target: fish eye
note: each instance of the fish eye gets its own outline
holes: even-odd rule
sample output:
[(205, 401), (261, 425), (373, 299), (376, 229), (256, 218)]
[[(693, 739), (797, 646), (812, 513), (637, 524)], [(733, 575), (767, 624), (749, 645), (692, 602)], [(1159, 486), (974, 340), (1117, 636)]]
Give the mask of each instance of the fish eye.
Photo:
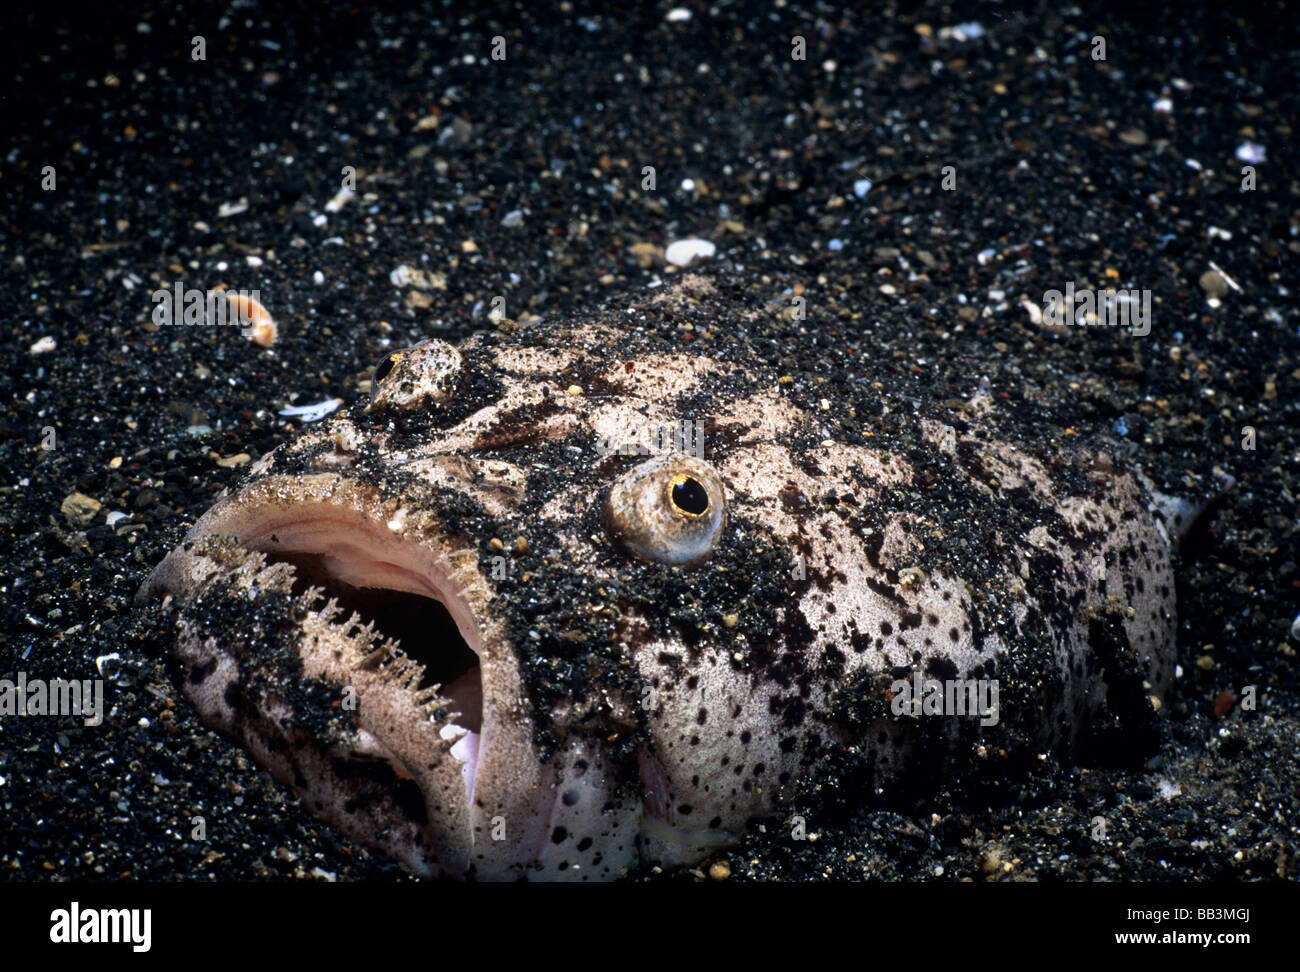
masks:
[(398, 412), (439, 407), (450, 401), (459, 387), (463, 371), (463, 359), (455, 347), (441, 340), (429, 339), (411, 347), (388, 353), (376, 366), (371, 381), (371, 402), (366, 410), (370, 412)]
[(669, 483), (669, 501), (676, 510), (688, 516), (705, 516), (709, 507), (708, 491), (699, 481), (686, 474), (678, 474)]
[(721, 479), (711, 465), (702, 460), (682, 454), (671, 454), (650, 459), (630, 469), (614, 482), (606, 499), (603, 512), (606, 531), (620, 549), (642, 559), (671, 565), (692, 566), (703, 562), (710, 557), (726, 526), (726, 495)]
[(379, 382), (383, 382), (387, 376), (391, 373), (401, 353), (402, 352), (393, 352), (386, 356), (375, 369), (371, 383)]

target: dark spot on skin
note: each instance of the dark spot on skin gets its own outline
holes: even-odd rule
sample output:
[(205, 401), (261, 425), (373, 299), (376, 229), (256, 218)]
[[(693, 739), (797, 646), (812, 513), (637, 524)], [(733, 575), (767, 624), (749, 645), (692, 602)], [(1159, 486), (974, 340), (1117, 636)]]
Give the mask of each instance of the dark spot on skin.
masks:
[(957, 678), (957, 666), (949, 659), (933, 655), (927, 662), (926, 673), (939, 680), (947, 680)]
[(558, 826), (553, 831), (551, 837), (551, 842), (557, 845), (563, 842), (568, 836), (567, 830), (562, 826)]
[(800, 512), (806, 509), (809, 504), (807, 499), (794, 484), (790, 483), (781, 489), (778, 495), (784, 511), (788, 513)]
[(578, 790), (568, 790), (563, 794), (562, 799), (565, 806), (573, 806), (578, 802), (579, 798)]

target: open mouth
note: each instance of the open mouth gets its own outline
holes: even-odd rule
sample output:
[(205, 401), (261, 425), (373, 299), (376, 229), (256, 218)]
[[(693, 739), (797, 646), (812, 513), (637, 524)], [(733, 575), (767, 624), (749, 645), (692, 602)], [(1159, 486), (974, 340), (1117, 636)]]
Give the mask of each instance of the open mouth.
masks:
[(354, 613), (362, 626), (370, 626), (379, 637), (394, 640), (405, 655), (424, 668), (417, 690), (435, 690), (453, 716), (452, 725), (465, 731), (450, 749), (459, 762), (471, 802), (483, 728), (483, 692), (478, 633), (471, 611), (447, 573), (421, 547), (401, 542), (381, 528), (350, 517), (340, 518), (336, 509), (298, 510), (293, 519), (262, 523), (240, 537), (241, 546), (263, 554), (269, 564), (286, 563), (294, 569), (293, 595), (298, 596), (315, 587), (342, 609), (339, 618), (350, 627)]
[(633, 786), (621, 787), (596, 740), (575, 734), (554, 754), (539, 753), (519, 665), (495, 590), (482, 571), (481, 552), (470, 538), (423, 506), (406, 506), (348, 478), (325, 473), (297, 477), (267, 476), (218, 501), (142, 585), (139, 600), (158, 600), (177, 633), (172, 655), (178, 685), (206, 725), (233, 739), (302, 800), (303, 807), (363, 846), (379, 849), (421, 876), (512, 880), (527, 876), (601, 877), (620, 873), (634, 857), (643, 803)]

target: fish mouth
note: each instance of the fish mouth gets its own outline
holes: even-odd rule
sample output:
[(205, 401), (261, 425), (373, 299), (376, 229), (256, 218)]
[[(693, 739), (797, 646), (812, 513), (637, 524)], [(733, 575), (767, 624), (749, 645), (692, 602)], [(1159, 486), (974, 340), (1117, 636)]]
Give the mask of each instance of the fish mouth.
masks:
[[(500, 701), (518, 693), (510, 666), (502, 663), (504, 634), (494, 624), (476, 550), (442, 531), (432, 516), (417, 516), (350, 479), (324, 474), (294, 478), (272, 475), (222, 499), (198, 521), (183, 543), (159, 565), (141, 589), (139, 600), (162, 599), (181, 607), (182, 632), (173, 655), (180, 661), (179, 685), (206, 724), (243, 744), (266, 769), (297, 792), (308, 807), (360, 843), (378, 847), (422, 876), (462, 877), (493, 864), (474, 853), (476, 843), (509, 858), (511, 850), (486, 841), (479, 773), (497, 748), (515, 762), (532, 759), (530, 742)], [(346, 724), (341, 733), (322, 732), (317, 714), (293, 709), (298, 692), (279, 675), (284, 658), (310, 682), (330, 686), (332, 714)], [(285, 617), (272, 638), (278, 658), (259, 657), (248, 647), (260, 633), (261, 617)], [(224, 612), (233, 603), (253, 602), (253, 612), (233, 626), (225, 613), (216, 638), (208, 604)]]
[(466, 730), (449, 750), (461, 764), (468, 799), (472, 802), (483, 723), (483, 691), (478, 629), (470, 608), (443, 565), (429, 564), (418, 548), (339, 517), (333, 508), (302, 509), (291, 519), (266, 522), (239, 538), (242, 548), (263, 555), (267, 565), (286, 564), (294, 571), (290, 594), (299, 598), (309, 593), (337, 605), (341, 625), (358, 625), (389, 641), (423, 669), (415, 688), (418, 693), (434, 693), (449, 704), (450, 726)]

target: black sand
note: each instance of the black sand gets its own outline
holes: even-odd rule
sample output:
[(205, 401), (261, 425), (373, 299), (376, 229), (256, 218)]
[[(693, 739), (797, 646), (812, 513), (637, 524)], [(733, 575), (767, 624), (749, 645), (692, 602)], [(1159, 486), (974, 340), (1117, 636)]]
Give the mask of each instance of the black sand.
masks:
[[(94, 678), (101, 658), (110, 711), (97, 728), (69, 718), (0, 718), (0, 875), (12, 880), (403, 879), (395, 865), (340, 842), (236, 749), (203, 729), (170, 682), (158, 637), (130, 602), (147, 573), (250, 459), (293, 436), (299, 424), (276, 411), (337, 396), (350, 402), (382, 353), (421, 336), (460, 336), (486, 326), (490, 297), (504, 293), (512, 318), (586, 311), (673, 277), (655, 248), (691, 235), (715, 241), (718, 255), (691, 268), (768, 314), (773, 360), (810, 401), (847, 384), (864, 333), (926, 399), (964, 397), (985, 377), (1042, 408), (1041, 436), (1107, 436), (1171, 494), (1209, 496), (1221, 470), (1237, 481), (1192, 536), (1178, 563), (1182, 671), (1155, 751), (1118, 750), (1092, 767), (1056, 765), (883, 808), (829, 786), (802, 797), (812, 841), (756, 832), (725, 856), (732, 879), (1221, 880), (1294, 878), (1300, 842), (1300, 707), (1296, 671), (1300, 344), (1296, 16), (1282, 6), (1161, 11), (1132, 4), (999, 12), (999, 7), (888, 5), (869, 17), (818, 6), (741, 4), (668, 22), (666, 5), (600, 16), (522, 4), (466, 12), (381, 5), (186, 6), (184, 12), (6, 14), (0, 263), (4, 268), (4, 413), (0, 418), (0, 676)], [(198, 288), (259, 289), (281, 332), (270, 352), (244, 341), (233, 328), (152, 326), (151, 292), (179, 280)], [(1152, 333), (1139, 339), (1112, 327), (1049, 332), (1023, 306), (1066, 284), (1152, 290)], [(445, 275), (442, 286), (394, 287), (389, 275), (402, 264)], [(1262, 146), (1255, 190), (1243, 192), (1240, 148)], [(347, 165), (356, 167), (357, 197), (328, 212)], [(787, 287), (809, 299), (806, 323), (783, 317)], [(725, 340), (726, 314), (698, 329), (692, 340)], [(64, 499), (79, 492), (101, 505), (84, 519)], [(642, 165), (656, 166), (657, 191), (641, 191)], [(791, 60), (791, 36), (807, 38), (807, 61)], [(194, 815), (206, 818), (207, 841), (189, 839)], [(494, 35), (506, 40), (506, 61), (489, 60)], [(206, 61), (191, 60), (193, 36), (206, 38)], [(1092, 60), (1092, 37), (1106, 38), (1107, 60)], [(956, 167), (956, 190), (940, 188), (945, 165)]]

